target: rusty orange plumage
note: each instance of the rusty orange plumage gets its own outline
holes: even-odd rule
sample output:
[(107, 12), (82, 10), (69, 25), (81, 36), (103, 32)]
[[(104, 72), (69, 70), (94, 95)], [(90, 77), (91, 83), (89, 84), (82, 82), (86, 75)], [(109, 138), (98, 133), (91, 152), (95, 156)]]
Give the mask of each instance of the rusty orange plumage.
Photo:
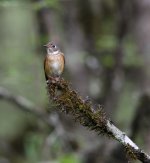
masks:
[(64, 55), (55, 44), (50, 42), (51, 43), (49, 43), (45, 45), (47, 49), (47, 53), (44, 61), (44, 67), (46, 82), (49, 78), (53, 78), (53, 77), (55, 78), (60, 76), (63, 72), (64, 71), (65, 59)]

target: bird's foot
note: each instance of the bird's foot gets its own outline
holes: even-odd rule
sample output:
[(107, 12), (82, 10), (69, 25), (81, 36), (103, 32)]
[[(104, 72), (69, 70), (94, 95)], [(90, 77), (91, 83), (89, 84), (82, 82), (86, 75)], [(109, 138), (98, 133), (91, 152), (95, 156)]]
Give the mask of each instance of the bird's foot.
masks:
[(55, 77), (56, 82), (59, 82), (60, 80), (60, 76), (56, 76), (58, 77)]
[(58, 77), (49, 77), (47, 81), (45, 82), (48, 84), (57, 84), (61, 82), (63, 80), (59, 77), (61, 76), (56, 76)]

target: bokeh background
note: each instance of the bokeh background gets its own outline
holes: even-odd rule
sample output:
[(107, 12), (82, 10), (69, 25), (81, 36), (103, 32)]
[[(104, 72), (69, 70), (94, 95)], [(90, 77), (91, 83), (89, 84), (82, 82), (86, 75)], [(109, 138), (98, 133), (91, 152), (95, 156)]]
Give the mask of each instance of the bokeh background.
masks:
[(98, 135), (74, 122), (72, 117), (66, 115), (52, 109), (47, 118), (40, 114), (49, 109), (50, 111), (53, 106), (48, 100), (43, 68), (43, 62), (46, 52), (43, 46), (49, 41), (53, 41), (57, 43), (65, 54), (66, 60), (65, 70), (63, 77), (70, 82), (83, 98), (88, 98), (92, 99), (93, 103), (98, 103), (103, 106), (107, 114), (120, 129), (125, 132), (142, 148), (148, 153), (150, 153), (150, 0), (144, 0), (59, 0), (0, 0), (0, 163), (118, 163), (128, 163), (124, 148), (114, 141), (103, 136)]

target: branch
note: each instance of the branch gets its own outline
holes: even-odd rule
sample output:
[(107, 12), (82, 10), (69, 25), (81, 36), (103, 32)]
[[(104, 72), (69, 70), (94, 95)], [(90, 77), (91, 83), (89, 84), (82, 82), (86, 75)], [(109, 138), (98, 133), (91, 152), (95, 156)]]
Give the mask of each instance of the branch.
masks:
[(53, 101), (59, 109), (67, 114), (69, 114), (73, 115), (74, 119), (84, 126), (88, 127), (90, 129), (95, 131), (99, 134), (102, 134), (117, 140), (118, 141), (124, 146), (127, 152), (128, 156), (132, 159), (137, 159), (144, 163), (146, 163), (150, 162), (150, 156), (147, 154), (136, 145), (126, 134), (121, 131), (107, 118), (105, 113), (101, 107), (100, 105), (93, 105), (90, 99), (87, 99), (83, 100), (76, 91), (73, 90), (70, 86), (65, 80), (61, 78), (58, 80), (54, 78), (54, 79), (48, 81), (47, 88), (49, 96), (49, 99)]
[(6, 89), (2, 87), (0, 87), (0, 99), (2, 99), (10, 101), (15, 104), (15, 105), (19, 107), (19, 109), (23, 110), (23, 111), (31, 113), (36, 116), (43, 120), (44, 121), (49, 125), (51, 126), (52, 125), (50, 120), (49, 117), (50, 116), (45, 115), (47, 114), (43, 112), (45, 111), (42, 112), (43, 109), (41, 108), (39, 108), (36, 106), (30, 101), (24, 97), (19, 95), (17, 96), (13, 94), (9, 91)]
[[(0, 88), (0, 99), (6, 100), (13, 103), (14, 104), (21, 110), (25, 112), (28, 112), (32, 114), (38, 118), (46, 123), (49, 127), (53, 127), (54, 129), (53, 133), (55, 133), (55, 138), (59, 137), (59, 139), (63, 141), (64, 146), (68, 145), (69, 149), (73, 150), (73, 143), (76, 144), (75, 137), (68, 132), (64, 127), (61, 121), (58, 113), (51, 113), (51, 114), (44, 112), (44, 108), (38, 108), (37, 106), (27, 99), (25, 97), (18, 95), (17, 96), (12, 93), (5, 88), (1, 87)], [(54, 136), (52, 135), (50, 134), (50, 136)], [(51, 144), (49, 143), (48, 143), (49, 145)], [(51, 109), (53, 108), (48, 108)]]

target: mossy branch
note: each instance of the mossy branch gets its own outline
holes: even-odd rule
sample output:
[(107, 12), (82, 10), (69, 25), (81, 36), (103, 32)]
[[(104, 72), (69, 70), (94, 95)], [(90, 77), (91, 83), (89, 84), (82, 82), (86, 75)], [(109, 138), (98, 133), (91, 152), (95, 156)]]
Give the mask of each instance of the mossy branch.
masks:
[(56, 79), (55, 78), (47, 81), (47, 88), (49, 96), (49, 99), (53, 101), (56, 105), (59, 110), (66, 113), (66, 114), (70, 114), (74, 117), (75, 121), (77, 121), (84, 126), (85, 126), (90, 129), (95, 131), (99, 134), (102, 134), (117, 140), (118, 141), (124, 146), (127, 152), (128, 156), (132, 159), (137, 159), (141, 161), (142, 162), (146, 163), (150, 162), (150, 156), (140, 149), (126, 134), (121, 131), (107, 118), (103, 108), (99, 105), (93, 105), (90, 99), (82, 99), (80, 95), (74, 90), (71, 87), (69, 83), (62, 78)]

